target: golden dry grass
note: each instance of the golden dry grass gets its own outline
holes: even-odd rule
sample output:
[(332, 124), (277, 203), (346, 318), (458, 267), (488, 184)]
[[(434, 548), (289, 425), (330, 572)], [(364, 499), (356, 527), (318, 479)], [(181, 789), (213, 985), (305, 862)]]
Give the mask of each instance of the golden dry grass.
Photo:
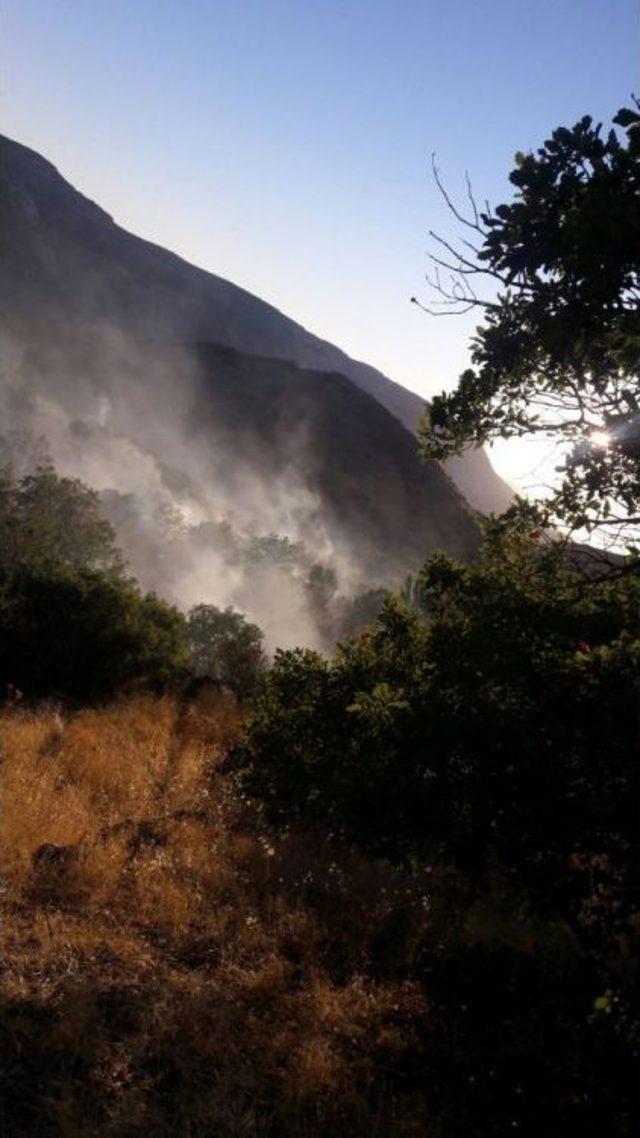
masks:
[(4, 883), (3, 1067), (8, 1101), (3, 1134), (14, 1136), (160, 1135), (219, 1138), (424, 1135), (426, 1107), (420, 1068), (423, 998), (411, 975), (428, 919), (421, 884), (307, 833), (279, 841), (238, 800), (220, 764), (240, 725), (240, 712), (224, 700), (184, 710), (172, 698), (145, 696), (64, 717), (54, 709), (8, 710), (2, 715), (2, 859)]

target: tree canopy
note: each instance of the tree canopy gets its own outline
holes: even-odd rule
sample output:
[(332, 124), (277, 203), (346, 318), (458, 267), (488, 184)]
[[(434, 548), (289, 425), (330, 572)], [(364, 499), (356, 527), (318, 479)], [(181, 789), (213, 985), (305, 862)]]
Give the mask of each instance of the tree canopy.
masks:
[(391, 597), (370, 631), (340, 647), (330, 661), (303, 649), (278, 653), (255, 702), (238, 759), (244, 791), (284, 831), (302, 824), (380, 856), (433, 874), (427, 898), (432, 928), (422, 953), (433, 1046), (443, 1049), (431, 1072), (432, 1107), (442, 1108), (454, 1134), (504, 1134), (517, 1116), (526, 1119), (527, 1134), (631, 1134), (631, 1068), (637, 1061), (638, 1021), (633, 1002), (637, 973), (637, 718), (640, 653), (640, 581), (632, 574), (587, 583), (555, 544), (540, 545), (496, 522), (477, 562), (464, 566), (442, 555), (429, 561), (410, 590), (412, 603)]
[(0, 487), (0, 686), (12, 685), (30, 698), (54, 695), (83, 701), (111, 696), (135, 680), (159, 684), (175, 679), (187, 669), (187, 649), (184, 616), (153, 594), (144, 594), (134, 580), (126, 578), (113, 527), (102, 516), (98, 494), (78, 480), (59, 476), (51, 466), (42, 466), (17, 481), (5, 470)]
[(640, 114), (637, 107), (621, 110), (613, 119), (616, 128), (607, 133), (587, 115), (572, 128), (558, 128), (536, 153), (518, 154), (510, 179), (515, 191), (512, 202), (480, 210), (470, 190), (471, 211), (467, 217), (453, 203), (436, 173), (436, 179), (463, 231), (457, 245), (433, 234), (438, 245), (429, 279), (437, 296), (427, 311), (455, 313), (479, 309), (485, 318), (472, 343), (472, 366), (463, 373), (455, 390), (435, 397), (421, 429), (424, 455), (443, 460), (471, 443), (482, 444), (493, 439), (545, 435), (566, 444), (559, 484), (545, 506), (545, 515), (573, 529), (601, 527), (603, 532), (622, 532), (631, 540), (629, 527), (640, 521), (640, 176)]
[(180, 613), (153, 594), (142, 594), (135, 582), (109, 576), (96, 570), (49, 564), (46, 568), (25, 566), (16, 571), (0, 590), (0, 685), (14, 685), (30, 699), (45, 696), (66, 697), (79, 702), (115, 696), (134, 681), (156, 685), (174, 681), (186, 672), (188, 663), (184, 619)]
[(5, 572), (24, 564), (34, 565), (58, 564), (77, 569), (95, 569), (118, 575), (124, 570), (113, 527), (103, 516), (99, 494), (78, 479), (59, 476), (51, 465), (41, 465), (17, 481), (7, 468), (0, 477), (0, 568)]
[(192, 668), (196, 676), (209, 676), (228, 684), (241, 696), (246, 697), (252, 693), (266, 665), (266, 658), (263, 647), (263, 634), (260, 628), (246, 619), (243, 614), (229, 607), (223, 610), (211, 604), (198, 604), (189, 611), (187, 619), (187, 634)]
[(567, 565), (558, 547), (536, 548), (523, 536), (507, 535), (496, 525), (477, 563), (463, 566), (442, 555), (426, 563), (413, 590), (413, 607), (392, 596), (369, 631), (340, 647), (331, 661), (307, 650), (279, 652), (256, 701), (248, 731), (249, 784), (268, 804), (276, 819), (325, 817), (337, 831), (376, 853), (399, 859), (439, 858), (475, 869), (499, 865), (548, 899), (566, 870), (569, 856), (596, 843), (600, 853), (631, 848), (632, 814), (624, 821), (633, 775), (640, 631), (640, 584), (634, 577), (590, 583)]

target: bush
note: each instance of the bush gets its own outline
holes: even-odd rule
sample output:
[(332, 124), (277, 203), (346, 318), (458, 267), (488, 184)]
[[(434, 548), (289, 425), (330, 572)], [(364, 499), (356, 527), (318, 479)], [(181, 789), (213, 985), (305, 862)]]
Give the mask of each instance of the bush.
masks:
[(116, 578), (92, 569), (75, 569), (59, 565), (40, 568), (21, 567), (4, 580), (0, 593), (0, 684), (17, 686), (30, 699), (49, 695), (63, 696), (78, 701), (101, 699), (136, 680), (156, 684), (174, 680), (186, 667), (187, 657), (184, 619), (179, 612), (152, 594), (142, 594), (134, 582)]
[(634, 1065), (639, 1057), (640, 1024), (634, 1006), (638, 984), (637, 719), (640, 652), (640, 583), (629, 565), (600, 582), (569, 569), (560, 552), (515, 539), (492, 539), (478, 563), (463, 567), (442, 556), (427, 564), (414, 591), (414, 608), (392, 597), (373, 629), (338, 650), (332, 661), (304, 651), (280, 652), (254, 708), (238, 758), (243, 790), (283, 829), (302, 819), (398, 862), (431, 870), (432, 929), (423, 948), (430, 1040), (426, 1072), (434, 1116), (446, 1119), (445, 1134), (542, 1134), (632, 1134)]
[(263, 634), (258, 626), (247, 621), (243, 614), (230, 608), (222, 610), (213, 605), (201, 604), (191, 608), (187, 618), (187, 630), (191, 667), (196, 676), (209, 676), (228, 684), (242, 697), (248, 697), (254, 691), (267, 662), (263, 649)]
[(185, 622), (179, 612), (152, 594), (143, 595), (134, 580), (127, 580), (112, 526), (101, 516), (99, 495), (78, 480), (58, 476), (52, 466), (41, 466), (17, 482), (7, 470), (0, 479), (0, 685), (14, 685), (30, 698), (55, 695), (79, 701), (108, 697), (135, 680), (159, 685), (176, 678), (187, 665)]
[(246, 789), (261, 798), (277, 822), (296, 817), (323, 820), (371, 852), (407, 861), (437, 858), (480, 873), (499, 866), (530, 891), (561, 892), (569, 858), (591, 852), (617, 859), (629, 857), (633, 830), (632, 784), (637, 727), (638, 667), (640, 660), (640, 581), (631, 574), (598, 584), (569, 569), (556, 549), (532, 551), (519, 539), (490, 544), (476, 565), (462, 566), (442, 556), (426, 564), (416, 590), (417, 608), (391, 597), (372, 629), (338, 649), (332, 661), (302, 650), (279, 652), (250, 719), (243, 756)]

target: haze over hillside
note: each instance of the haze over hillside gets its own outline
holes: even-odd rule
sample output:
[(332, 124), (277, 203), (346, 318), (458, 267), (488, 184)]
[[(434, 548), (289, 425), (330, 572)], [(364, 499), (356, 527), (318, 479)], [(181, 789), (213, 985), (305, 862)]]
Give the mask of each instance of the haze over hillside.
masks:
[[(120, 229), (106, 213), (74, 190), (43, 157), (8, 139), (0, 141), (0, 284), (4, 419), (15, 431), (5, 442), (13, 458), (39, 438), (61, 471), (78, 475), (102, 491), (126, 497), (138, 526), (128, 526), (126, 552), (143, 581), (187, 604), (199, 599), (241, 604), (269, 628), (271, 642), (316, 641), (303, 602), (282, 605), (278, 588), (247, 589), (220, 549), (219, 530), (205, 543), (202, 526), (226, 522), (240, 535), (278, 534), (304, 546), (309, 560), (333, 568), (341, 593), (397, 581), (438, 547), (467, 557), (477, 545), (477, 525), (458, 488), (436, 463), (420, 464), (413, 434), (424, 405), (418, 397), (313, 335), (258, 298)], [(503, 509), (510, 495), (482, 452), (458, 459), (451, 472), (475, 508)], [(166, 520), (172, 511), (173, 539), (180, 530), (180, 553), (170, 557)], [(18, 446), (16, 427), (29, 432)]]

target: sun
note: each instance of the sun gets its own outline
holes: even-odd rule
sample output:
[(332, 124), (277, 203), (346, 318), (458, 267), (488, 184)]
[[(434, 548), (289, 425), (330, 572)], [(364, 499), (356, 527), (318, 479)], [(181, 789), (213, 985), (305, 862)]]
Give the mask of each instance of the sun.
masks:
[(599, 429), (594, 431), (590, 435), (590, 442), (595, 448), (605, 450), (611, 445), (611, 436), (610, 432), (604, 429)]

